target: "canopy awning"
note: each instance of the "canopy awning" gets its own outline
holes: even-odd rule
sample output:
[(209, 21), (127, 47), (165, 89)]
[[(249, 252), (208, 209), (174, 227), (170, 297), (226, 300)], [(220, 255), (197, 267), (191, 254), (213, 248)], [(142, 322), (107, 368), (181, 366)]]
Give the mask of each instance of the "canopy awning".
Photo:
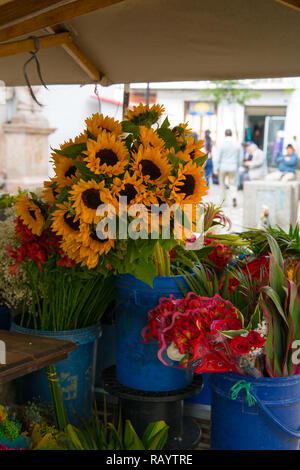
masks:
[[(44, 80), (49, 84), (82, 84), (96, 82), (103, 84), (143, 82), (254, 78), (300, 76), (300, 12), (275, 0), (65, 0), (38, 0), (25, 2), (21, 0), (0, 0), (0, 79), (8, 85), (25, 85), (23, 66), (30, 56), (28, 51), (35, 48), (34, 40), (15, 44), (15, 41), (33, 36), (44, 36), (38, 56)], [(31, 84), (36, 85), (41, 84), (35, 66), (32, 62), (27, 68)], [(284, 3), (300, 4), (299, 0), (288, 0)]]

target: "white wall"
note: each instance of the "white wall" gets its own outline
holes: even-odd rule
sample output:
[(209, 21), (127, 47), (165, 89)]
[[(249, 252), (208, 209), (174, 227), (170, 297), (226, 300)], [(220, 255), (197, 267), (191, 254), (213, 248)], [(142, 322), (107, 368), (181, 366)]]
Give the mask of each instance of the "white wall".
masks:
[(300, 144), (299, 146), (300, 140), (300, 88), (292, 92), (290, 102), (287, 110), (285, 126), (285, 145), (293, 142), (293, 137), (296, 136), (298, 145), (297, 151), (300, 156)]

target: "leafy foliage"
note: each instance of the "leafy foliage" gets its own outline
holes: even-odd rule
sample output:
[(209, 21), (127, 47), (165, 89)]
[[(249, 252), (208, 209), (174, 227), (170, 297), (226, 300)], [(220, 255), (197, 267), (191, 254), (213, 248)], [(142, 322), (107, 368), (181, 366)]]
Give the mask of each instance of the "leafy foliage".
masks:
[(293, 360), (293, 345), (294, 341), (300, 340), (300, 286), (298, 274), (299, 269), (296, 267), (293, 279), (288, 276), (282, 254), (279, 246), (275, 239), (269, 234), (267, 237), (271, 251), (270, 262), (269, 285), (262, 288), (260, 297), (259, 304), (268, 322), (269, 328), (266, 346), (266, 365), (267, 371), (270, 377), (280, 377), (294, 375), (300, 373), (300, 367)]
[(267, 253), (270, 251), (269, 240), (268, 235), (271, 235), (276, 242), (283, 256), (295, 256), (300, 258), (300, 239), (299, 226), (298, 222), (294, 228), (291, 224), (288, 231), (288, 233), (278, 226), (274, 227), (270, 226), (265, 230), (257, 229), (250, 230), (240, 233), (240, 237), (244, 240), (248, 242), (254, 254), (257, 255)]
[(121, 412), (116, 425), (114, 418), (112, 423), (107, 421), (106, 406), (104, 410), (104, 421), (100, 420), (96, 404), (95, 403), (91, 422), (85, 418), (82, 421), (82, 427), (76, 427), (69, 423), (61, 437), (62, 447), (69, 450), (161, 450), (164, 448), (168, 434), (168, 427), (164, 421), (159, 421), (148, 425), (142, 437), (138, 436), (130, 421), (126, 420), (124, 426), (122, 421)]

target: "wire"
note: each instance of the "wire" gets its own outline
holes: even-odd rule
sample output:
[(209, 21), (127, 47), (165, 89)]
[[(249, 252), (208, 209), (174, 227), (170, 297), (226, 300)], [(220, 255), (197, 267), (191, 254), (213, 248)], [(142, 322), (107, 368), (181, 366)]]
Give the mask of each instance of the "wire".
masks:
[(35, 49), (34, 51), (30, 51), (31, 56), (25, 63), (23, 67), (23, 71), (25, 80), (28, 88), (33, 99), (38, 105), (42, 107), (43, 105), (37, 99), (32, 89), (27, 73), (27, 68), (29, 64), (31, 61), (35, 61), (38, 75), (41, 83), (44, 87), (48, 90), (48, 89), (43, 79), (41, 72), (40, 64), (37, 55), (40, 49), (40, 42), (38, 37), (34, 36), (30, 36), (29, 39), (33, 39), (35, 44)]

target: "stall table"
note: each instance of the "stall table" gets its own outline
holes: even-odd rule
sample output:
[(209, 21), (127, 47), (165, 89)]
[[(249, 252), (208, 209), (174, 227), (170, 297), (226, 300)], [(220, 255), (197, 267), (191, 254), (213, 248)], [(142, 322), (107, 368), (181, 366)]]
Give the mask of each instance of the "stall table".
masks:
[[(4, 341), (6, 353), (6, 364), (0, 364), (0, 385), (18, 378), (67, 358), (68, 353), (77, 348), (76, 344), (68, 341), (64, 341), (50, 338), (15, 333), (10, 331), (0, 330), (0, 341)], [(0, 350), (2, 343), (0, 343)]]

